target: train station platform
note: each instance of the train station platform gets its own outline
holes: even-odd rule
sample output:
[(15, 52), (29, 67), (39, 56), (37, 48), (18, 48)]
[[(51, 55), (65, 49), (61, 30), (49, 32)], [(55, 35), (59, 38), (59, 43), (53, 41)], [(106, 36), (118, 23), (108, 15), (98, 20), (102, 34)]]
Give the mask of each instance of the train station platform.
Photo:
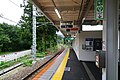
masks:
[(82, 62), (78, 60), (76, 55), (73, 49), (72, 48), (70, 49), (69, 48), (65, 49), (58, 57), (57, 55), (57, 58), (52, 61), (48, 66), (47, 64), (47, 67), (43, 69), (40, 73), (35, 76), (32, 80), (91, 80), (89, 77), (89, 76), (86, 70), (83, 65), (83, 62)]

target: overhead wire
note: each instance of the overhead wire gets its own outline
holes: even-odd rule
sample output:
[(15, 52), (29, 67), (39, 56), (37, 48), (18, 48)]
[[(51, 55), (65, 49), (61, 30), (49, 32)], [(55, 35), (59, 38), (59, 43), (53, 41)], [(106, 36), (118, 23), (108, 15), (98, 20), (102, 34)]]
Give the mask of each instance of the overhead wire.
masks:
[(20, 6), (16, 4), (16, 3), (11, 0), (9, 0), (9, 1), (18, 7), (20, 7)]
[[(19, 24), (18, 23), (12, 20), (5, 17), (2, 16), (4, 15), (0, 15), (0, 17), (11, 22), (15, 23)], [(20, 8), (20, 6), (16, 4), (16, 3), (11, 0), (9, 0), (11, 3)]]
[(18, 23), (14, 21), (7, 18), (0, 15), (0, 17), (7, 20), (11, 22)]

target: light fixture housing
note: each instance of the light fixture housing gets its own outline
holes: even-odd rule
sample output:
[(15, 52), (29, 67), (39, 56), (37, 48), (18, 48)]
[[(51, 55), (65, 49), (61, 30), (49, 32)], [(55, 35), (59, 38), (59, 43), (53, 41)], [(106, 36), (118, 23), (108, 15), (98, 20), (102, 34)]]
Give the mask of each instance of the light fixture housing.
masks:
[(61, 18), (61, 16), (58, 10), (58, 9), (55, 8), (55, 11), (58, 17)]

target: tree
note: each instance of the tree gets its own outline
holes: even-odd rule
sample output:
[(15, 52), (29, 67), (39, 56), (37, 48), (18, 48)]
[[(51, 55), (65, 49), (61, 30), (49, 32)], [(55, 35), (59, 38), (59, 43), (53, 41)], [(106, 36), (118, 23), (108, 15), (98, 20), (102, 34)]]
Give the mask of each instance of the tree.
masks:
[(24, 6), (24, 13), (22, 17), (21, 15), (21, 21), (20, 19), (19, 23), (21, 26), (21, 36), (20, 34), (21, 38), (21, 42), (20, 42), (23, 49), (30, 49), (32, 44), (32, 4), (29, 2), (26, 3), (28, 4)]
[[(37, 49), (39, 52), (44, 51), (48, 48), (52, 47), (50, 46), (54, 46), (56, 45), (56, 41), (57, 37), (56, 32), (57, 29), (52, 25), (51, 25), (49, 20), (44, 16), (41, 16), (37, 15), (36, 19), (37, 25), (36, 23), (37, 28), (37, 32), (36, 30), (37, 36)], [(24, 10), (24, 14), (21, 18), (20, 22), (22, 30), (22, 39), (24, 44), (22, 45), (26, 45), (28, 46), (25, 48), (30, 48), (32, 44), (32, 4), (29, 2), (28, 1), (26, 6), (25, 4)], [(26, 42), (28, 43), (25, 43)]]
[[(32, 44), (32, 4), (29, 2), (26, 3), (28, 4), (24, 6), (24, 14), (25, 15), (21, 16), (21, 21), (20, 19), (19, 24), (21, 27), (5, 24), (7, 23), (0, 24), (0, 51), (16, 51), (21, 50), (30, 49)], [(38, 52), (45, 51), (46, 51), (47, 48), (54, 47), (57, 43), (57, 37), (56, 32), (57, 30), (50, 22), (45, 16), (40, 16), (38, 15), (36, 19), (37, 25), (36, 23), (37, 27), (37, 48)]]
[(3, 50), (4, 46), (7, 46), (5, 45), (11, 42), (9, 37), (7, 37), (9, 36), (2, 33), (4, 33), (2, 28), (0, 26), (0, 35), (1, 33), (0, 38), (0, 52)]
[(9, 25), (5, 23), (1, 24), (0, 25), (0, 35), (1, 33), (0, 38), (0, 46), (1, 44), (0, 48), (1, 46), (1, 51), (13, 51), (20, 50), (19, 46), (21, 45), (19, 45), (20, 39), (19, 35), (20, 37), (20, 28), (16, 27), (18, 26)]

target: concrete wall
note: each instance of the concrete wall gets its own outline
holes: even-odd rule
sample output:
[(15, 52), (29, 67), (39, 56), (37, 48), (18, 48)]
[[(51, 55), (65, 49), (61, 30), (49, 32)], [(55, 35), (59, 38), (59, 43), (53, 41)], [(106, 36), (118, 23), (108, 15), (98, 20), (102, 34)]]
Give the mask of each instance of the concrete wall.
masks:
[(31, 54), (31, 50), (24, 50), (26, 51), (14, 52), (9, 54), (1, 55), (0, 57), (0, 61), (5, 61), (5, 62), (19, 58), (29, 54)]
[(100, 31), (96, 31), (92, 32), (94, 31), (91, 31), (87, 32), (82, 32), (78, 34), (76, 38), (73, 42), (73, 46), (72, 44), (74, 51), (75, 49), (76, 54), (78, 58), (78, 60), (85, 61), (95, 61), (95, 51), (87, 51), (82, 49), (82, 44), (85, 44), (85, 38), (102, 38), (102, 32)]
[(76, 40), (74, 40), (72, 45), (75, 52), (77, 56), (78, 60), (80, 60), (79, 51), (79, 44), (80, 42), (79, 41), (80, 37), (79, 39), (79, 34), (77, 34), (76, 38), (74, 39)]

